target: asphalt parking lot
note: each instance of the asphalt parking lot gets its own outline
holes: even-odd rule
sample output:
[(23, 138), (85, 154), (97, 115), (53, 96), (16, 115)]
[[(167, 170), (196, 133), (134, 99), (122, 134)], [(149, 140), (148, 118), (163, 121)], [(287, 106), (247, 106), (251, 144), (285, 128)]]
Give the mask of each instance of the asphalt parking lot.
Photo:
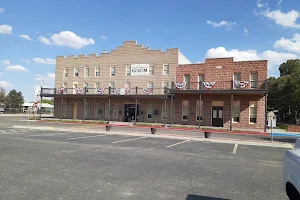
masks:
[(3, 127), (0, 132), (0, 199), (126, 199), (171, 199), (195, 200), (252, 199), (265, 199), (282, 200), (287, 199), (282, 187), (282, 159), (284, 152), (288, 149), (278, 148), (213, 143), (194, 141), (123, 135), (117, 135), (101, 133), (97, 134), (81, 132), (36, 131)]

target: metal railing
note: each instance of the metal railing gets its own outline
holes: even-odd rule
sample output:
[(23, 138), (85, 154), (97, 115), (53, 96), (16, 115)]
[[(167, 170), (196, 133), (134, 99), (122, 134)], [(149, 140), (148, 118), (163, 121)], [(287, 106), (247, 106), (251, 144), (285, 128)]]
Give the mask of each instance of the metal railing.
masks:
[(261, 81), (236, 81), (230, 80), (232, 81), (225, 81), (205, 82), (172, 82), (172, 90), (267, 90), (268, 88), (267, 80)]

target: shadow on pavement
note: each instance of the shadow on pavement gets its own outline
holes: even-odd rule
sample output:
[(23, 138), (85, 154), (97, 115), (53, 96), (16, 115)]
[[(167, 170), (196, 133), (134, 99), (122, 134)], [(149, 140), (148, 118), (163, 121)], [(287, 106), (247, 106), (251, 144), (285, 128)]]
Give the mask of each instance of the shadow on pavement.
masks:
[(228, 200), (230, 199), (226, 199), (213, 197), (204, 196), (194, 195), (189, 194), (185, 200)]
[[(274, 136), (273, 141), (278, 142), (282, 142), (295, 144), (297, 138), (295, 137), (275, 137)], [(261, 137), (261, 139), (263, 139), (267, 141), (271, 141), (271, 137)]]

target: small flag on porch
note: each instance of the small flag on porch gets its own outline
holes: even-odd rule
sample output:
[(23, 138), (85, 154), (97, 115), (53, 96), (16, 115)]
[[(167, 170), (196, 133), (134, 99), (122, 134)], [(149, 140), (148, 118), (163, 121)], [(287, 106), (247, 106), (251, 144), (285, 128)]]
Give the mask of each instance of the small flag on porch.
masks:
[(130, 88), (117, 88), (116, 91), (119, 95), (124, 95), (130, 93)]
[(103, 93), (105, 89), (106, 88), (97, 88), (96, 91), (98, 94), (103, 94)]
[(142, 88), (143, 93), (149, 95), (147, 94), (152, 94), (153, 92), (153, 88)]
[(75, 88), (76, 95), (77, 94), (83, 94), (84, 93), (84, 89), (82, 88)]
[(249, 81), (234, 81), (234, 83), (237, 87), (241, 88), (245, 88), (249, 83)]
[(62, 88), (60, 88), (56, 90), (56, 94), (63, 94), (64, 90), (63, 86)]
[(213, 88), (216, 82), (202, 82), (205, 89), (209, 89)]
[(180, 82), (175, 82), (175, 87), (179, 89), (184, 89), (187, 83), (185, 82), (178, 83)]

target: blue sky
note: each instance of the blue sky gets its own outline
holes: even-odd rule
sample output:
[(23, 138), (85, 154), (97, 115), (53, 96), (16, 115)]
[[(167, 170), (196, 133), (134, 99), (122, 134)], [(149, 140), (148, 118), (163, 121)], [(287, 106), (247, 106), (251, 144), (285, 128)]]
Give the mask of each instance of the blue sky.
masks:
[(279, 76), (278, 65), (289, 59), (300, 58), (300, 7), (299, 0), (249, 0), (245, 1), (237, 0), (212, 0), (208, 1), (190, 0), (183, 1), (163, 0), (142, 1), (138, 0), (90, 0), (82, 1), (66, 0), (60, 1), (56, 0), (46, 1), (30, 0), (26, 1), (14, 0), (1, 0), (0, 6), (0, 85), (9, 90), (14, 88), (23, 93), (26, 101), (35, 100), (35, 87), (40, 84), (39, 78), (33, 76), (44, 77), (44, 86), (54, 87), (55, 57), (59, 55), (65, 56), (75, 54), (82, 54), (99, 53), (105, 50), (109, 51), (120, 45), (126, 40), (137, 40), (139, 44), (155, 49), (164, 49), (174, 47), (179, 47), (182, 53), (194, 63), (201, 62), (207, 57), (227, 57), (232, 56), (237, 60), (246, 60), (269, 59), (268, 71), (270, 76)]

